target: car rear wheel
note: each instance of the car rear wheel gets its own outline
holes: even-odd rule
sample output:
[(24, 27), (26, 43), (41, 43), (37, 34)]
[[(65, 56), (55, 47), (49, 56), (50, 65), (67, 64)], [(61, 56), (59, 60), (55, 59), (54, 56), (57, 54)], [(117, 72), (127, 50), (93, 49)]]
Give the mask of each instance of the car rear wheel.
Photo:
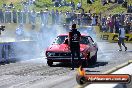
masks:
[(53, 64), (53, 62), (48, 60), (47, 61), (48, 66), (52, 66)]
[(87, 53), (87, 59), (85, 59), (84, 64), (86, 67), (89, 66), (89, 61), (90, 53)]
[(82, 63), (83, 68), (84, 67), (88, 67), (89, 63), (87, 62), (89, 62), (86, 58)]

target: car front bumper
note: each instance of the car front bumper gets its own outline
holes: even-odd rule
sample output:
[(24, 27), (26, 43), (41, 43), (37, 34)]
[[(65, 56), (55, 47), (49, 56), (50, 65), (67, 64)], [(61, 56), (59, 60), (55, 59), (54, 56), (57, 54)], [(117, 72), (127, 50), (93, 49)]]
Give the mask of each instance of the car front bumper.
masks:
[[(49, 61), (56, 62), (71, 62), (72, 58), (45, 58)], [(78, 58), (74, 58), (74, 61), (78, 61), (79, 59)], [(85, 58), (81, 58), (81, 60), (85, 60)]]

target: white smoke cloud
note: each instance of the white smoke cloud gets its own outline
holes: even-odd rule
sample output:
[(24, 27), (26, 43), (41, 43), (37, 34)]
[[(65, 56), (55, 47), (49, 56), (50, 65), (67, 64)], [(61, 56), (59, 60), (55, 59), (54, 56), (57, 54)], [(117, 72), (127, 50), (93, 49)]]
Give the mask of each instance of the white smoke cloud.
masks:
[[(15, 39), (20, 43), (17, 43), (13, 45), (12, 45), (14, 50), (12, 50), (16, 52), (15, 53), (14, 55), (21, 60), (26, 59), (32, 59), (36, 57), (44, 56), (45, 54), (45, 52), (48, 46), (52, 44), (55, 38), (60, 34), (66, 34), (66, 30), (61, 26), (59, 25), (54, 25), (52, 26), (42, 27), (40, 31), (33, 30), (29, 31), (24, 31), (24, 35), (23, 33), (22, 37), (23, 35), (22, 40), (26, 40), (28, 38), (26, 38), (27, 36), (30, 37), (30, 38), (32, 42), (20, 42), (21, 38), (19, 39), (20, 38), (16, 39), (18, 38)], [(20, 37), (22, 36), (18, 36), (16, 37)]]
[[(55, 25), (48, 25), (40, 27), (40, 31), (35, 30), (37, 29), (31, 30), (31, 27), (30, 29), (29, 27), (30, 31), (27, 31), (28, 28), (25, 27), (23, 28), (24, 32), (22, 36), (16, 36), (15, 31), (14, 34), (15, 35), (14, 38), (16, 40), (14, 44), (13, 42), (11, 45), (11, 50), (9, 51), (13, 52), (12, 55), (12, 57), (16, 58), (20, 60), (30, 59), (34, 59), (39, 57), (41, 56), (45, 56), (45, 52), (47, 47), (52, 44), (55, 38), (60, 34), (66, 34), (68, 32), (64, 27), (63, 29), (63, 25), (53, 24)], [(82, 33), (83, 33), (87, 34), (91, 36), (92, 33), (89, 33), (88, 28), (84, 28), (82, 31), (82, 29), (78, 30)], [(10, 35), (9, 31), (8, 34), (8, 35), (7, 34), (8, 33), (4, 33), (7, 35), (5, 36), (11, 36)], [(25, 41), (20, 41), (20, 40), (24, 40)], [(27, 41), (31, 40), (30, 41), (30, 42)], [(19, 28), (19, 25), (18, 26)], [(12, 37), (12, 34), (11, 35)], [(19, 37), (21, 38), (18, 38)]]

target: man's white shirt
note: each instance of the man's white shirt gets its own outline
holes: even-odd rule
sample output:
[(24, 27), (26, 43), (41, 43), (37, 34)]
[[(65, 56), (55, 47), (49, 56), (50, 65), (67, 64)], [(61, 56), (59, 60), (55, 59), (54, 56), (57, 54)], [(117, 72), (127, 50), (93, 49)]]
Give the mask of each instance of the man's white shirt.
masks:
[(81, 3), (79, 3), (78, 2), (77, 7), (81, 7)]
[(122, 33), (118, 36), (120, 37), (123, 38), (125, 38), (125, 29), (123, 28), (119, 28), (119, 31)]

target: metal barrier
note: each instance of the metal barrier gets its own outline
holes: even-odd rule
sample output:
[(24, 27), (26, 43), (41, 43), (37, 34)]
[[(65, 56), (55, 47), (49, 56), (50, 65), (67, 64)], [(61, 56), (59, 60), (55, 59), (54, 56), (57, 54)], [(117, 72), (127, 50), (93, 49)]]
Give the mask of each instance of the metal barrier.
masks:
[(21, 41), (17, 42), (6, 42), (0, 43), (0, 62), (12, 61), (16, 61), (28, 59), (31, 59), (37, 55), (38, 55), (39, 52), (38, 51), (37, 43), (34, 41)]
[(9, 57), (10, 51), (10, 43), (1, 43), (0, 46), (0, 62), (3, 61), (9, 60), (9, 59), (10, 55)]

